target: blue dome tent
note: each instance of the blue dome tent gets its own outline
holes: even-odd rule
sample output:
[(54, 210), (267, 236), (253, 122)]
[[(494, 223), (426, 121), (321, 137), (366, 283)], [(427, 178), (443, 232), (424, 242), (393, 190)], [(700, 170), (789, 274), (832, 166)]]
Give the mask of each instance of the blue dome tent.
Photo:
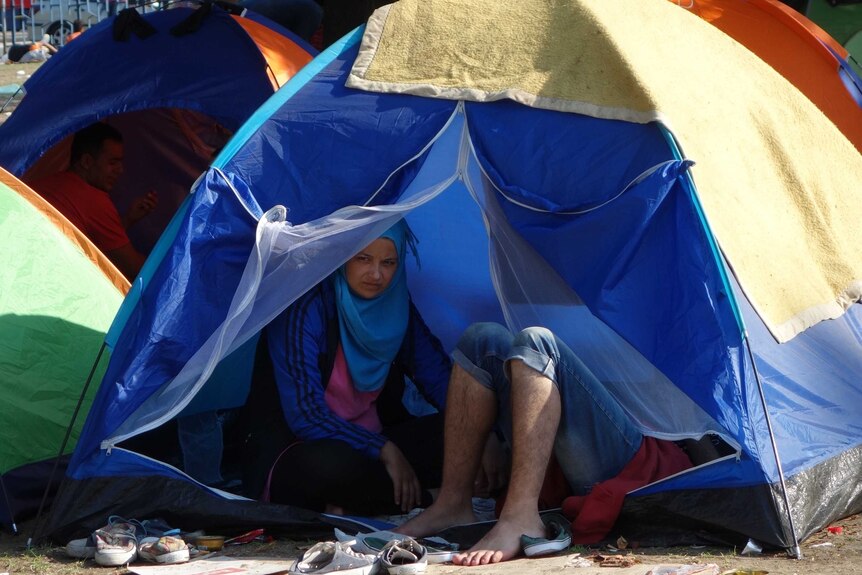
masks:
[(589, 364), (648, 435), (668, 439), (719, 437), (730, 452), (714, 461), (629, 494), (619, 524), (642, 543), (663, 536), (692, 540), (701, 532), (736, 543), (749, 539), (798, 551), (798, 542), (836, 518), (862, 510), (859, 490), (862, 450), (862, 313), (859, 306), (862, 255), (853, 234), (858, 217), (862, 159), (851, 143), (794, 86), (720, 31), (665, 0), (496, 3), (405, 0), (377, 11), (367, 25), (328, 49), (263, 105), (226, 146), (185, 203), (173, 236), (164, 236), (109, 334), (113, 355), (55, 504), (48, 531), (59, 537), (97, 527), (108, 513), (141, 516), (170, 510), (175, 520), (273, 526), (300, 531), (319, 527), (320, 517), (207, 488), (171, 466), (131, 447), (133, 440), (168, 423), (200, 394), (219, 404), (206, 385), (214, 370), (292, 302), (401, 217), (407, 220), (418, 238), (422, 265), (409, 270), (412, 294), (432, 329), (450, 349), (461, 330), (474, 321), (502, 321), (514, 329), (539, 324), (555, 330)]

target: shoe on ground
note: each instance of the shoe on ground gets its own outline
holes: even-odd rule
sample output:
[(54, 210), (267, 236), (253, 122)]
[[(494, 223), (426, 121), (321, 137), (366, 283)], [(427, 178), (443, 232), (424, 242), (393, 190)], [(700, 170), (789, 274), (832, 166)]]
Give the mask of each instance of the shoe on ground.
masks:
[(289, 575), (305, 575), (309, 574), (322, 575), (332, 573), (340, 575), (368, 575), (374, 567), (376, 562), (376, 557), (355, 552), (351, 548), (349, 542), (322, 542), (316, 544), (304, 553), (302, 558), (293, 563), (289, 571)]
[(189, 547), (183, 539), (175, 536), (163, 536), (158, 538), (153, 537), (142, 540), (138, 550), (138, 555), (141, 559), (155, 563), (166, 564), (175, 564), (188, 562), (190, 558), (190, 551)]
[[(378, 555), (389, 541), (411, 539), (407, 535), (386, 531), (379, 531), (367, 533), (358, 533), (354, 535), (348, 535), (336, 527), (334, 532), (337, 539), (342, 542), (349, 542), (353, 550), (360, 553)], [(429, 537), (416, 540), (426, 549), (428, 564), (435, 564), (451, 562), (453, 558), (459, 551), (459, 544), (451, 543), (440, 537)]]
[[(96, 542), (92, 534), (86, 538), (76, 539), (69, 542), (65, 548), (66, 554), (70, 557), (78, 559), (85, 559), (94, 558), (97, 549)], [(134, 520), (127, 520), (117, 515), (113, 515), (108, 518), (107, 525), (101, 528), (103, 530), (110, 528), (112, 525), (122, 523), (131, 523), (139, 531), (142, 524)]]
[(568, 549), (571, 544), (571, 528), (569, 520), (561, 515), (556, 514), (552, 514), (541, 517), (546, 526), (547, 534), (546, 538), (521, 535), (521, 546), (526, 556), (531, 557), (535, 557), (547, 555), (559, 552)]
[(426, 570), (428, 562), (427, 551), (425, 547), (412, 538), (400, 540), (390, 540), (379, 554), (380, 561), (382, 565), (390, 575), (413, 575), (422, 573)]
[(156, 518), (152, 519), (146, 519), (141, 521), (140, 524), (143, 528), (143, 533), (148, 537), (174, 536), (179, 537), (181, 533), (180, 529), (172, 527), (164, 520), (160, 518)]
[(96, 549), (96, 544), (91, 534), (89, 537), (85, 538), (71, 540), (65, 547), (65, 551), (68, 557), (78, 559), (89, 559), (94, 557)]
[(137, 538), (140, 529), (134, 523), (118, 521), (105, 526), (93, 532), (93, 537), (96, 546), (94, 557), (97, 564), (104, 566), (121, 566), (136, 560), (138, 543)]

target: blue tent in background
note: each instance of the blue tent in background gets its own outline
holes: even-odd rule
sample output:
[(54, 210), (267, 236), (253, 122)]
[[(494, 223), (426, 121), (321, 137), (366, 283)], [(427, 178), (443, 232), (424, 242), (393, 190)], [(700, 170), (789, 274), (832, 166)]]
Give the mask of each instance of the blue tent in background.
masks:
[[(421, 266), (408, 269), (411, 292), (430, 327), (450, 349), (461, 330), (474, 321), (501, 321), (516, 329), (534, 324), (552, 328), (580, 354), (648, 435), (669, 439), (716, 437), (728, 448), (726, 456), (628, 495), (619, 528), (641, 542), (717, 538), (738, 543), (750, 538), (787, 549), (836, 518), (862, 510), (858, 485), (862, 476), (862, 311), (845, 289), (840, 310), (824, 305), (774, 319), (769, 295), (781, 281), (758, 282), (757, 272), (776, 278), (786, 268), (797, 275), (816, 258), (807, 254), (759, 257), (814, 232), (802, 230), (759, 244), (785, 210), (772, 193), (774, 182), (791, 171), (805, 193), (825, 190), (840, 211), (853, 210), (859, 193), (832, 180), (862, 174), (862, 161), (851, 144), (795, 88), (718, 31), (667, 2), (574, 2), (554, 14), (546, 3), (465, 2), (450, 14), (410, 19), (436, 9), (436, 2), (404, 1), (377, 12), (368, 25), (329, 48), (263, 105), (223, 150), (158, 244), (108, 336), (113, 355), (51, 514), (47, 532), (59, 539), (97, 527), (112, 513), (138, 517), (163, 515), (183, 526), (276, 526), (296, 532), (320, 527), (319, 516), (207, 488), (134, 442), (165, 427), (199, 395), (218, 408), (209, 379), (283, 309), (401, 217), (407, 220), (420, 241)], [(787, 130), (781, 112), (751, 128), (756, 146), (745, 140), (752, 116), (740, 100), (760, 98), (792, 111), (825, 142), (823, 153), (788, 167), (771, 146), (780, 141), (789, 154), (806, 146)], [(477, 55), (499, 56), (489, 45), (508, 55), (495, 63), (533, 61), (530, 72), (548, 72), (537, 92), (528, 73), (497, 91), (415, 68), (423, 62), (457, 74), (463, 64), (472, 83), (492, 65)], [(676, 57), (672, 84), (647, 62), (693, 51), (691, 59)], [(700, 114), (684, 109), (713, 88), (721, 99)], [(455, 42), (476, 59), (447, 56), (436, 42)], [(400, 68), (385, 47), (397, 44), (413, 65)], [(571, 59), (553, 54), (544, 68), (540, 52), (555, 46), (572, 53)], [(525, 36), (516, 26), (542, 21), (550, 27)], [(534, 39), (533, 45), (512, 43), (501, 23), (516, 27), (512, 37)], [(594, 26), (617, 33), (613, 43), (602, 44)], [(444, 35), (423, 32), (423, 24), (444, 26)], [(735, 133), (736, 146), (725, 146), (724, 127)], [(737, 97), (735, 80), (754, 88)], [(844, 223), (835, 217), (831, 227), (838, 235)], [(476, 23), (462, 31), (456, 22)]]
[(316, 51), (283, 27), (252, 12), (233, 13), (209, 3), (196, 9), (181, 7), (139, 15), (134, 9), (96, 24), (50, 59), (24, 84), (25, 98), (0, 128), (0, 165), (27, 183), (67, 167), (73, 133), (97, 121), (107, 121), (124, 135), (125, 153), (124, 172), (112, 194), (122, 214), (133, 199), (154, 189), (160, 194), (157, 210), (129, 232), (138, 250), (148, 253), (195, 180), (229, 138), (268, 97), (311, 60)]

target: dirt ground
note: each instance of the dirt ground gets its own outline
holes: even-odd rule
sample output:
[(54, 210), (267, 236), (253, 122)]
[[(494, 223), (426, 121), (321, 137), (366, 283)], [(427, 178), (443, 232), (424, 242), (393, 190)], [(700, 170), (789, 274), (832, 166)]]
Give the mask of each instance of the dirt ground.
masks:
[[(10, 64), (0, 64), (0, 88), (13, 84), (22, 85), (43, 63), (34, 63), (24, 64), (12, 63)], [(10, 95), (5, 92), (0, 92), (0, 123), (6, 120), (14, 109), (20, 99), (20, 94), (10, 100)]]
[[(497, 574), (502, 575), (549, 575), (564, 572), (570, 575), (645, 575), (661, 566), (702, 565), (715, 564), (720, 574), (747, 575), (788, 575), (827, 574), (862, 575), (862, 515), (857, 515), (837, 522), (802, 543), (803, 558), (797, 561), (782, 552), (756, 555), (739, 555), (739, 550), (717, 547), (687, 547), (614, 550), (606, 548), (572, 548), (566, 553), (539, 559), (519, 559), (497, 565), (465, 568), (449, 564), (428, 566), (429, 575)], [(77, 561), (66, 558), (61, 547), (40, 546), (29, 550), (24, 549), (28, 531), (27, 524), (20, 526), (20, 535), (14, 536), (6, 531), (0, 532), (0, 574), (19, 575), (29, 574), (46, 575), (83, 575), (97, 572), (109, 575), (123, 575), (130, 572), (124, 568), (115, 569), (99, 567), (92, 561)], [(275, 540), (267, 543), (254, 543), (226, 548), (222, 555), (244, 559), (276, 559), (284, 562), (285, 573), (291, 562), (314, 542), (308, 541)]]

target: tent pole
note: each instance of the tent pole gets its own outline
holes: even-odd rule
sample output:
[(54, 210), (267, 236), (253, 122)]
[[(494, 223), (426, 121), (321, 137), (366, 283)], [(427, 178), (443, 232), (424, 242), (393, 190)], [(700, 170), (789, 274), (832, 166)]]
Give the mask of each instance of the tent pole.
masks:
[(26, 543), (26, 548), (30, 549), (32, 545), (34, 534), (42, 516), (43, 510), (60, 461), (67, 445), (79, 412), (89, 387), (107, 344), (103, 341), (78, 400), (77, 404), (73, 413), (50, 474), (32, 527)]
[(6, 507), (8, 509), (13, 535), (18, 535), (18, 530), (15, 519), (13, 510), (10, 503), (4, 480), (2, 475), (0, 475), (0, 489), (2, 490)]
[(792, 511), (789, 499), (783, 470), (768, 410), (763, 387), (752, 350), (749, 341), (747, 330), (744, 333), (745, 344), (754, 374), (763, 409), (773, 453), (777, 466), (782, 494), (787, 512), (793, 543), (792, 553), (796, 559), (801, 560), (803, 557), (792, 515)]

